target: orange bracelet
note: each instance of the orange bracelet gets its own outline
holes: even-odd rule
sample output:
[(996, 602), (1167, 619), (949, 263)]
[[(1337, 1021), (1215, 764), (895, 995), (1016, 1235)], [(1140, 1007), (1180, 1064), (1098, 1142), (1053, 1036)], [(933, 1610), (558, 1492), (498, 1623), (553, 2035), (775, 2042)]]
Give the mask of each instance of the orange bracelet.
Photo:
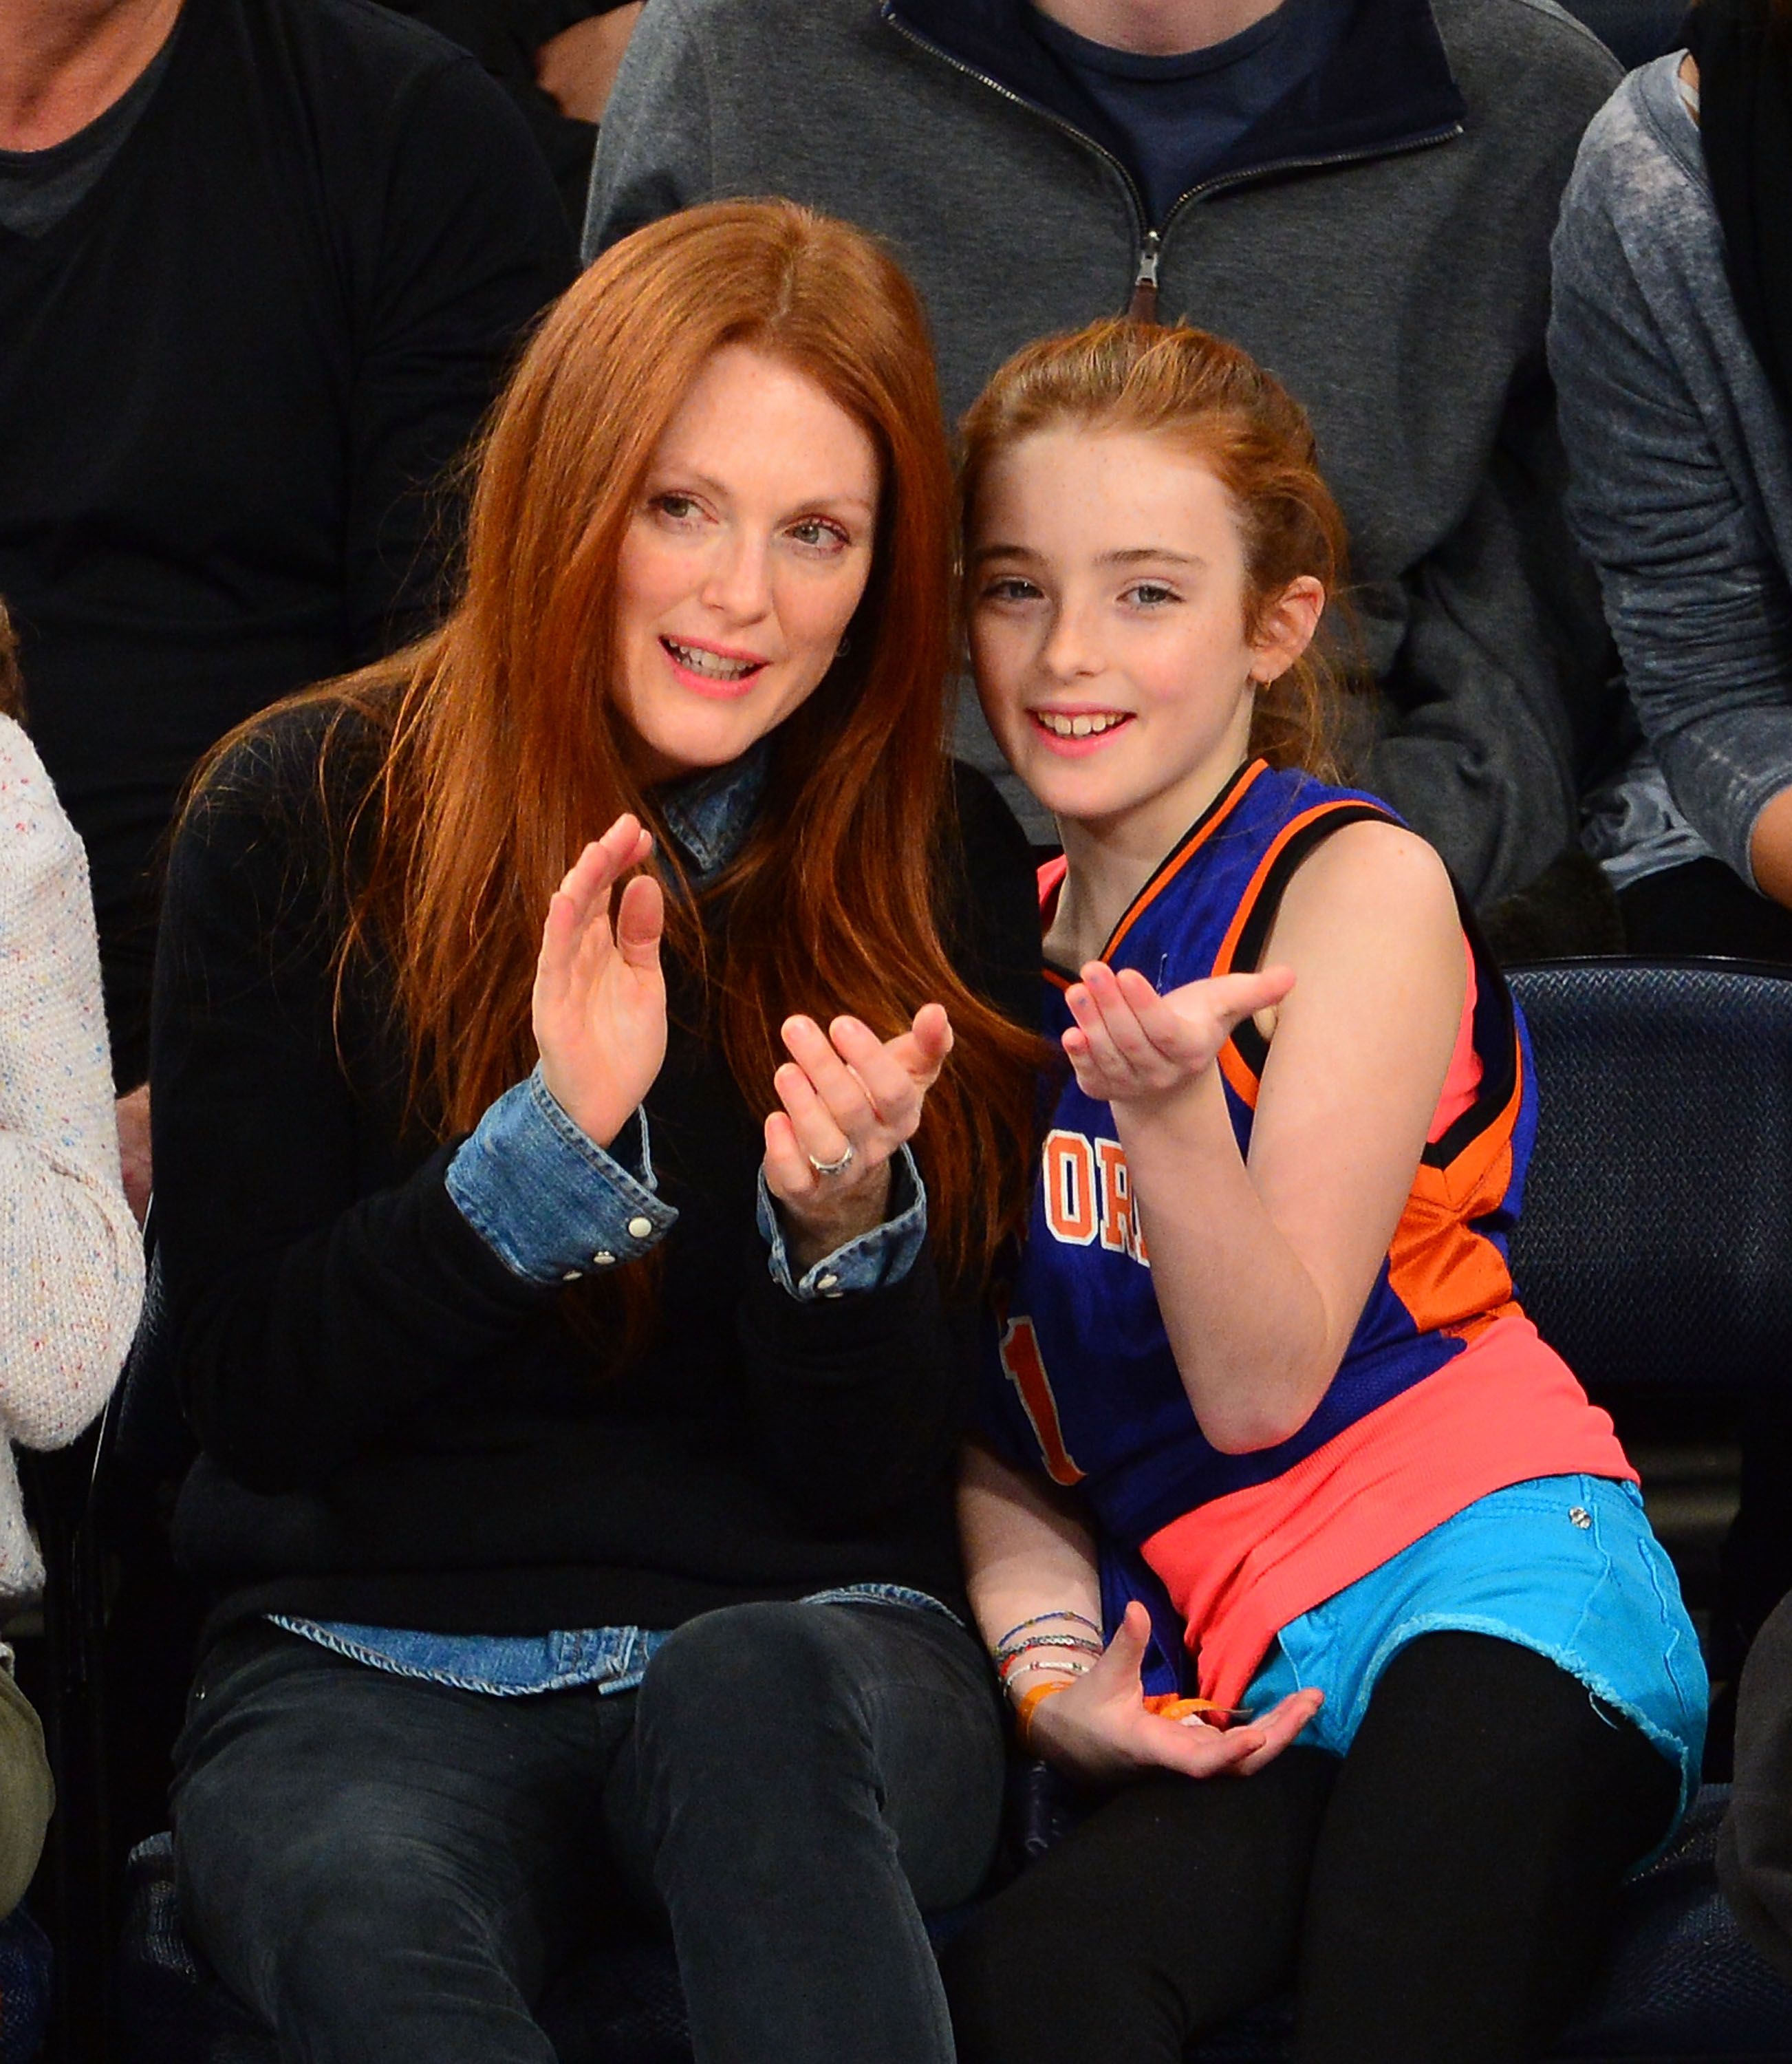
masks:
[(1049, 1697), (1069, 1689), (1075, 1679), (1068, 1677), (1049, 1679), (1030, 1688), (1014, 1704), (1020, 1744), (1024, 1751), (1031, 1752), (1030, 1737), (1032, 1721), (1038, 1706)]

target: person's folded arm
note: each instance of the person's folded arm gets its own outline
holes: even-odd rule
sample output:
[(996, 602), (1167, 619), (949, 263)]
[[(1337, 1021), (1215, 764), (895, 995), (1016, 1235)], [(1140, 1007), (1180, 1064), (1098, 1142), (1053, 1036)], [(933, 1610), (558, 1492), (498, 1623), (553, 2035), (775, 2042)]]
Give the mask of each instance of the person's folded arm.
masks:
[(1628, 245), (1650, 224), (1623, 225), (1612, 211), (1625, 206), (1622, 165), (1585, 157), (1569, 195), (1555, 243), (1556, 292), (1549, 343), (1574, 478), (1569, 506), (1578, 536), (1596, 566), (1634, 707), (1678, 808), (1716, 853), (1752, 885), (1751, 836), (1766, 807), (1792, 785), (1792, 598), (1783, 568), (1740, 485), (1740, 430), (1734, 398), (1713, 383), (1716, 367), (1702, 356), (1688, 363), (1674, 346), (1675, 333), (1709, 345), (1710, 301), (1723, 288), (1721, 252), (1681, 248), (1665, 224), (1641, 254)]
[(0, 791), (6, 800), (0, 835), (0, 1433), (33, 1449), (56, 1448), (72, 1441), (104, 1404), (125, 1359), (142, 1299), (143, 1250), (121, 1186), (107, 1044), (86, 864), (80, 842), (54, 799), (48, 779), (16, 728), (0, 722)]

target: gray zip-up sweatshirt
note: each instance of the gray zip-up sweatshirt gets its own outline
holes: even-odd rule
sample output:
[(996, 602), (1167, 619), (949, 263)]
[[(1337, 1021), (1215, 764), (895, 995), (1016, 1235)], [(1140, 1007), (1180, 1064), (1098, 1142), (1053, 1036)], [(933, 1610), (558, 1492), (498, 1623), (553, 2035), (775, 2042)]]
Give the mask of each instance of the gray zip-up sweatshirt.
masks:
[[(1544, 357), (1549, 233), (1581, 130), (1619, 76), (1604, 47), (1547, 0), (1357, 0), (1338, 50), (1313, 81), (1257, 126), (1223, 167), (1152, 225), (1118, 140), (1052, 84), (1013, 0), (654, 0), (635, 33), (602, 131), (586, 232), (588, 257), (650, 219), (711, 197), (777, 192), (854, 220), (889, 239), (921, 288), (935, 328), (946, 406), (956, 417), (1004, 358), (1030, 338), (1125, 308), (1140, 273), (1156, 273), (1162, 319), (1186, 318), (1238, 341), (1278, 374), (1309, 409), (1352, 538), (1358, 608), (1383, 702), (1372, 783), (1438, 846), (1475, 901), (1489, 902), (1533, 879), (1574, 837), (1577, 780), (1610, 717), (1597, 587), (1570, 539), (1559, 505), (1565, 474)], [(960, 750), (993, 771), (1001, 764), (975, 710), (961, 712)], [(1037, 833), (1046, 822), (1009, 776), (1003, 788)]]
[[(1677, 92), (1677, 51), (1629, 75), (1589, 130), (1565, 199), (1555, 244), (1556, 306), (1549, 344), (1575, 474), (1570, 511), (1599, 571), (1633, 702), (1675, 805), (1713, 852), (1753, 885), (1749, 840), (1761, 808), (1792, 782), (1792, 444), (1772, 391), (1738, 316), (1726, 274), (1722, 236), (1694, 123)], [(1697, 855), (1697, 845), (1675, 849), (1656, 826), (1668, 863)], [(1633, 803), (1629, 819), (1639, 829), (1653, 820)], [(1641, 793), (1644, 768), (1632, 769), (1630, 787)]]

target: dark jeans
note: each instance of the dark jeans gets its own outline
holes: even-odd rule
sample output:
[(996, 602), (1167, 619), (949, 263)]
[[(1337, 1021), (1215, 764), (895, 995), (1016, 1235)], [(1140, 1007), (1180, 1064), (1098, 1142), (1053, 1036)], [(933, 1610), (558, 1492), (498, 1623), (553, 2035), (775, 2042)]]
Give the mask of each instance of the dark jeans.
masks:
[(945, 2004), (920, 1911), (961, 1903), (978, 1890), (997, 1838), (1004, 1752), (995, 1697), (976, 1641), (944, 1617), (897, 1606), (761, 1603), (714, 1611), (681, 1627), (654, 1659), (639, 1691), (604, 1699), (590, 1688), (503, 1699), (379, 1673), (266, 1626), (228, 1636), (202, 1669), (177, 1752), (174, 1832), (183, 1919), (226, 1984), (278, 2031), (283, 2059), (395, 2064), (553, 2064), (535, 2010), (554, 1974), (631, 1900), (670, 1920), (700, 2064), (948, 2064), (953, 2053)]
[(1780, 964), (1792, 963), (1792, 913), (1754, 890), (1729, 868), (1714, 858), (1702, 858), (1645, 877), (1620, 893), (1618, 898), (1629, 952), (1641, 957), (1721, 957)]
[(1301, 2064), (1510, 2064), (1536, 2056), (1594, 1969), (1623, 1873), (1665, 1833), (1678, 1792), (1677, 1771), (1633, 1726), (1600, 1712), (1581, 1684), (1532, 1651), (1473, 1633), (1442, 1633), (1414, 1640), (1386, 1668), (1345, 1758), (1296, 1747), (1248, 1779), (1154, 1778), (1119, 1792), (981, 1913), (944, 1958), (964, 2064), (1178, 2064), (1189, 2041), (1293, 1982)]

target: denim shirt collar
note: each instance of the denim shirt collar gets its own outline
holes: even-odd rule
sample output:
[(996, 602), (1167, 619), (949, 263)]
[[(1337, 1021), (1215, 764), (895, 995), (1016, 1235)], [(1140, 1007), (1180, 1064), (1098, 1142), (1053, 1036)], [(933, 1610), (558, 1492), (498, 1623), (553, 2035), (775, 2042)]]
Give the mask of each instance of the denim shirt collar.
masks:
[(695, 867), (696, 882), (700, 885), (712, 879), (736, 856), (743, 844), (762, 798), (769, 776), (771, 744), (770, 736), (759, 740), (735, 761), (686, 778), (666, 788), (658, 798), (665, 825)]

